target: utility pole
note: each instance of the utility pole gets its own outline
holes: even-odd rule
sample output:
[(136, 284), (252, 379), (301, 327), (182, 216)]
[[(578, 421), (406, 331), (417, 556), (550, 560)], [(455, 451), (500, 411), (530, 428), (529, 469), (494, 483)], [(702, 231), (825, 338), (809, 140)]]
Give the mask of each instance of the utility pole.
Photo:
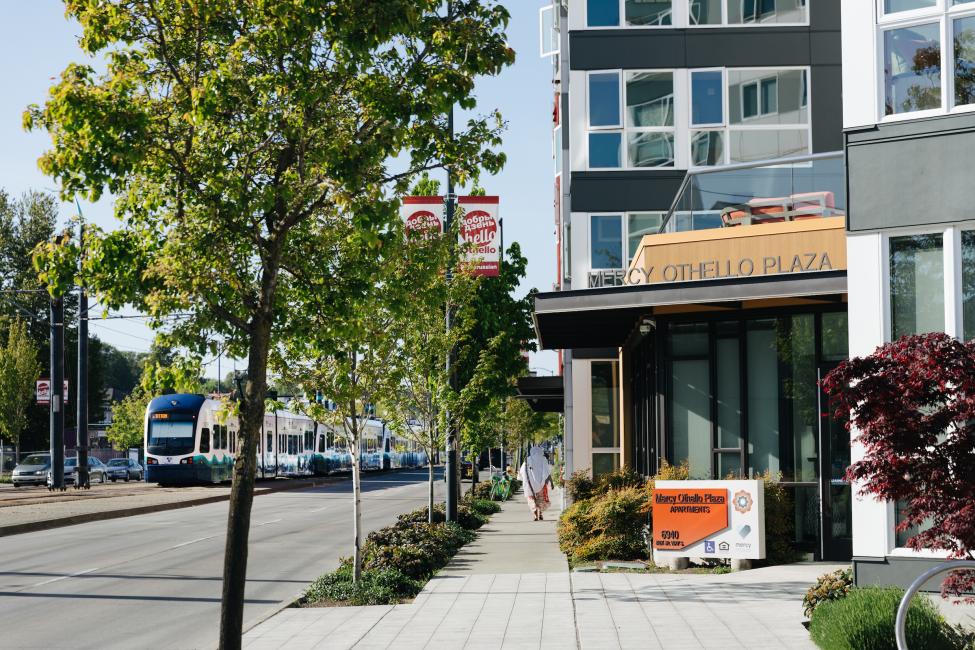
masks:
[(52, 490), (64, 490), (64, 452), (63, 429), (64, 421), (63, 406), (64, 362), (63, 319), (63, 296), (51, 299), (50, 308), (50, 372), (51, 376), (50, 399), (50, 445)]
[[(90, 487), (90, 479), (88, 469), (88, 323), (88, 297), (84, 286), (79, 286), (78, 331), (77, 391), (76, 395), (77, 405), (76, 418), (78, 469), (76, 483), (77, 489)], [(84, 223), (79, 224), (79, 245), (83, 250), (84, 242)]]
[[(457, 474), (458, 464), (457, 431), (449, 408), (446, 413), (446, 491), (445, 518), (447, 522), (457, 522), (459, 482)], [(454, 193), (453, 175), (449, 165), (447, 171), (447, 192), (445, 210), (445, 232), (448, 236), (451, 253), (445, 275), (448, 287), (452, 281), (456, 241), (452, 234), (456, 197)], [(446, 357), (446, 370), (451, 391), (457, 390), (454, 366), (454, 351), (452, 343)], [(445, 326), (448, 337), (452, 327), (453, 314), (448, 291), (448, 298), (446, 308), (446, 322)], [(454, 135), (453, 108), (451, 107), (448, 116), (448, 126), (449, 136), (452, 141)]]

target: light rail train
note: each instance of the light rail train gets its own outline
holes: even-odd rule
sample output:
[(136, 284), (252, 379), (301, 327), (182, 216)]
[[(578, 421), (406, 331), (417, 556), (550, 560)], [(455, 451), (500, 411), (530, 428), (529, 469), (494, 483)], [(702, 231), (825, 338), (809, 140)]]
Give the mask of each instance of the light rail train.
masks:
[[(227, 413), (223, 402), (192, 394), (173, 394), (157, 397), (150, 402), (145, 417), (144, 437), (147, 481), (168, 485), (219, 483), (230, 480), (237, 448), (238, 417)], [(352, 461), (341, 434), (328, 425), (317, 422), (304, 415), (287, 411), (275, 411), (265, 414), (256, 454), (258, 478), (317, 476), (351, 470)], [(371, 418), (366, 424), (360, 442), (360, 467), (364, 470), (374, 470), (421, 467), (427, 465), (427, 455), (416, 443), (395, 433), (380, 420)]]

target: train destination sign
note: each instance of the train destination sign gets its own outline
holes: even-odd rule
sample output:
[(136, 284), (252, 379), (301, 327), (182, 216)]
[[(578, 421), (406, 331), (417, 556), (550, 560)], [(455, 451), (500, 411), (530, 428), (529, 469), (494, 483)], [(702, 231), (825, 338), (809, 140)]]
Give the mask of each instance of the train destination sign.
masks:
[(764, 511), (764, 486), (761, 481), (747, 480), (729, 480), (725, 481), (657, 481), (653, 492), (653, 547), (656, 555), (698, 558), (755, 559), (765, 558)]

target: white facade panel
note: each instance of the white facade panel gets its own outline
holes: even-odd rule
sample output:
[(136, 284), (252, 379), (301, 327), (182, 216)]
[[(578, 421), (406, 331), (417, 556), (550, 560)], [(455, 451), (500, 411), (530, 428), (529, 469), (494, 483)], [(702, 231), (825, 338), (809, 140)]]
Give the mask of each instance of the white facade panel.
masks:
[(843, 58), (842, 74), (843, 92), (843, 128), (852, 128), (872, 125), (878, 122), (879, 102), (878, 98), (879, 84), (877, 68), (877, 36), (875, 12), (876, 3), (866, 0), (847, 0), (841, 3), (842, 11), (841, 34)]
[(578, 360), (572, 359), (572, 394), (573, 408), (572, 417), (573, 453), (573, 466), (567, 469), (567, 476), (576, 471), (591, 469), (592, 439), (591, 429), (592, 405), (590, 388), (591, 384), (591, 362), (587, 360)]
[(587, 169), (587, 106), (586, 71), (569, 71), (569, 83), (571, 90), (569, 94), (569, 111), (568, 127), (570, 131), (569, 163), (571, 171), (583, 171)]

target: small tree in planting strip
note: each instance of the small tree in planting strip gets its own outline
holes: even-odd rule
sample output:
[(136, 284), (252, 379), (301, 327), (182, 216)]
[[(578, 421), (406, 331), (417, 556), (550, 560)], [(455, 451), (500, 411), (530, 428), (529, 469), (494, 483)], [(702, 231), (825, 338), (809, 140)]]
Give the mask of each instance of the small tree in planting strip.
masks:
[[(897, 526), (898, 532), (917, 530), (906, 543), (913, 550), (927, 549), (947, 551), (950, 559), (975, 558), (975, 341), (964, 344), (941, 332), (900, 338), (877, 349), (872, 355), (845, 361), (823, 379), (823, 387), (832, 397), (837, 417), (850, 417), (848, 426), (857, 431), (856, 441), (863, 447), (863, 457), (848, 468), (848, 478), (860, 483), (862, 494), (870, 494), (879, 499), (902, 502), (904, 516)], [(943, 581), (943, 596), (969, 594), (975, 589), (975, 571), (954, 571)]]

